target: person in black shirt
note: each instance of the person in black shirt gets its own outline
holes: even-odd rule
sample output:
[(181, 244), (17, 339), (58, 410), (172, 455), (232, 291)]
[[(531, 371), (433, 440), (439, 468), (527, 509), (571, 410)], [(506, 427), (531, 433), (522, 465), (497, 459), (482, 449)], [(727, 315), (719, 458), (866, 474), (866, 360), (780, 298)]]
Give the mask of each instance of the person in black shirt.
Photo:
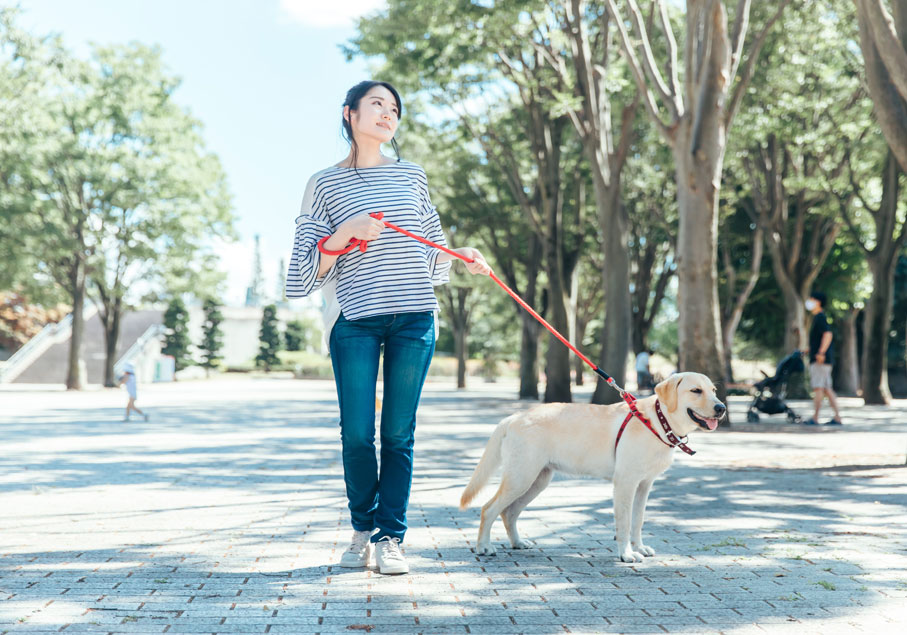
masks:
[(809, 425), (817, 424), (820, 408), (824, 397), (827, 396), (834, 413), (834, 417), (827, 425), (841, 425), (841, 418), (837, 403), (837, 398), (832, 386), (831, 372), (833, 361), (833, 337), (824, 310), (827, 299), (823, 292), (813, 292), (805, 304), (806, 309), (813, 314), (813, 319), (809, 334), (809, 359), (810, 381), (814, 394), (814, 413), (812, 418), (805, 423)]

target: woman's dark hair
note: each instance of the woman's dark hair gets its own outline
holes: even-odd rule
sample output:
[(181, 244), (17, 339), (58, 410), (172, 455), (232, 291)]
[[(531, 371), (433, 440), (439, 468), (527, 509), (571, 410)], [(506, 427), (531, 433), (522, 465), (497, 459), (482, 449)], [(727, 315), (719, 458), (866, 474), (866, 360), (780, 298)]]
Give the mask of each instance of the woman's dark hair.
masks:
[[(403, 111), (401, 99), (396, 89), (389, 83), (381, 81), (367, 80), (355, 85), (349, 90), (343, 103), (344, 107), (348, 106), (350, 111), (350, 119), (353, 111), (358, 110), (361, 99), (375, 86), (382, 86), (391, 92), (396, 101), (398, 113), (398, 120), (402, 118)], [(351, 165), (355, 170), (358, 160), (358, 146), (354, 137), (351, 122), (342, 117), (342, 135), (351, 145)], [(399, 148), (394, 137), (391, 143), (399, 162), (400, 158)]]

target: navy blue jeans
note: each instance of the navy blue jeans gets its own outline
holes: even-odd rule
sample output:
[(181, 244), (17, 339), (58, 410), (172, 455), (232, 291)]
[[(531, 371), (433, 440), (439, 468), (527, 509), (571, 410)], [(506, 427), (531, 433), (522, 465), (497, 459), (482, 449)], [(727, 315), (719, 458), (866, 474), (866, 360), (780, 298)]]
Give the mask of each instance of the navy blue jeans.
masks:
[[(383, 315), (349, 321), (341, 314), (331, 333), (330, 348), (340, 408), (340, 421), (345, 484), (353, 528), (358, 531), (379, 529), (371, 538), (374, 543), (386, 535), (403, 540), (407, 528), (406, 514), (412, 479), (413, 449), (416, 412), (425, 379), (435, 347), (434, 316), (432, 311)], [(375, 406), (379, 359), (382, 347), (384, 351), (383, 375), (384, 387), (380, 426), (380, 472), (375, 447)]]

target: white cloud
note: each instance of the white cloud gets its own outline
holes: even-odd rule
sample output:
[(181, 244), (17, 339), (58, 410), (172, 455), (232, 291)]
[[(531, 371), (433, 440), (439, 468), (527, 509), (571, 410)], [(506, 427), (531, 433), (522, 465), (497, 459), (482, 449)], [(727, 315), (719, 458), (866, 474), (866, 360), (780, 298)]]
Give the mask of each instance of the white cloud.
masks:
[(321, 28), (352, 27), (355, 19), (385, 7), (385, 0), (280, 0), (280, 7), (282, 14), (294, 22), (310, 27)]

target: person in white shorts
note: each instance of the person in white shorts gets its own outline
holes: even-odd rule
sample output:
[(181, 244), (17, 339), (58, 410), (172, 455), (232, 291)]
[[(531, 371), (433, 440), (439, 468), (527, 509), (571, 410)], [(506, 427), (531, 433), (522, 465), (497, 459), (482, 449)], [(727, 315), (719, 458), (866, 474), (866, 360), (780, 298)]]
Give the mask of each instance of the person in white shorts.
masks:
[(823, 292), (813, 292), (805, 304), (806, 309), (813, 314), (813, 319), (809, 334), (809, 361), (810, 383), (814, 393), (814, 412), (813, 417), (805, 422), (808, 425), (816, 425), (818, 421), (820, 408), (823, 400), (826, 395), (834, 413), (834, 417), (826, 425), (841, 425), (842, 423), (837, 403), (837, 397), (833, 389), (831, 372), (833, 361), (833, 335), (829, 327), (824, 310), (827, 299)]
[(137, 399), (137, 381), (134, 367), (132, 363), (126, 363), (124, 367), (124, 373), (120, 381), (120, 385), (125, 384), (129, 396), (123, 421), (130, 421), (130, 412), (134, 411), (143, 417), (145, 421), (148, 421), (148, 415), (138, 408), (135, 403)]

